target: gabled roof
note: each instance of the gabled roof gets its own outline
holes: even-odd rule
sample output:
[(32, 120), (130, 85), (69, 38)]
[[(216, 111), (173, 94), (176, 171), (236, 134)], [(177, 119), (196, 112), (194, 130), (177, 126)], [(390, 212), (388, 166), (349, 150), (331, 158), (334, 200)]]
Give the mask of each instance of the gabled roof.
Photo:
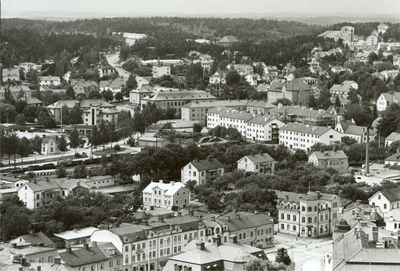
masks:
[(83, 108), (88, 108), (92, 106), (110, 107), (115, 107), (115, 106), (107, 102), (102, 99), (85, 99), (80, 102), (80, 107)]
[(101, 262), (106, 261), (112, 258), (118, 258), (123, 256), (121, 254), (112, 243), (105, 243), (107, 244), (102, 244), (86, 248), (80, 248), (75, 250), (71, 250), (71, 252), (64, 252), (58, 254), (67, 266), (74, 267)]
[(310, 155), (310, 156), (314, 154), (319, 160), (336, 159), (346, 159), (348, 158), (344, 151), (340, 150), (338, 151), (323, 151), (325, 152), (317, 151), (313, 151)]
[(400, 154), (398, 153), (396, 153), (386, 158), (385, 161), (396, 162), (400, 162)]
[(296, 78), (285, 84), (286, 86), (286, 90), (291, 91), (307, 90), (311, 90), (311, 88), (308, 84), (304, 83), (304, 81), (300, 78)]
[(263, 125), (264, 126), (272, 121), (276, 121), (282, 122), (277, 119), (277, 118), (269, 116), (258, 116), (256, 117), (251, 119), (247, 121), (247, 123)]
[(86, 183), (81, 182), (77, 179), (68, 179), (62, 178), (64, 179), (51, 179), (40, 181), (26, 183), (25, 185), (29, 187), (32, 191), (36, 192), (50, 190), (65, 189), (69, 190), (77, 186), (80, 186), (85, 188), (89, 188), (89, 187)]
[(252, 107), (267, 108), (275, 108), (276, 106), (269, 102), (265, 101), (249, 101), (247, 104), (248, 107)]
[(394, 132), (392, 132), (387, 138), (386, 136), (386, 140), (391, 141), (399, 141), (400, 139), (400, 133)]
[(215, 158), (210, 158), (212, 159), (199, 160), (195, 160), (189, 163), (190, 164), (192, 164), (196, 169), (200, 171), (207, 170), (212, 170), (222, 168), (224, 168), (224, 166), (219, 160)]
[(271, 216), (263, 214), (257, 214), (243, 215), (237, 216), (234, 214), (232, 215), (228, 215), (219, 217), (216, 219), (218, 222), (227, 226), (230, 232), (233, 232), (241, 230), (246, 229), (273, 224), (273, 220)]
[(72, 108), (77, 104), (79, 104), (79, 102), (75, 100), (61, 100), (47, 106), (47, 108), (52, 109), (60, 109), (65, 106), (69, 107), (67, 108)]
[(85, 228), (79, 229), (61, 232), (62, 233), (55, 233), (54, 236), (56, 236), (60, 238), (65, 240), (69, 240), (86, 237), (91, 236), (93, 233), (94, 232), (98, 230), (98, 228), (92, 227), (87, 227)]
[(233, 36), (231, 35), (229, 35), (224, 37), (217, 42), (221, 43), (226, 43), (239, 42), (239, 40)]
[(60, 78), (61, 77), (55, 76), (40, 76), (39, 79), (41, 81), (61, 81)]
[(23, 97), (19, 99), (22, 100), (26, 101), (28, 105), (35, 104), (43, 104), (43, 101), (40, 100), (35, 97), (31, 96), (25, 96), (27, 97)]
[(157, 188), (157, 187), (164, 191), (164, 194), (167, 195), (175, 195), (176, 192), (182, 188), (184, 188), (186, 191), (185, 185), (179, 182), (161, 183), (163, 182), (152, 182), (142, 191), (145, 193), (153, 193), (155, 188)]
[(275, 160), (267, 153), (263, 153), (261, 154), (247, 155), (238, 160), (238, 164), (242, 159), (246, 158), (253, 162), (253, 163), (257, 164), (267, 162), (275, 162)]
[(389, 189), (381, 190), (379, 191), (369, 198), (369, 199), (373, 198), (376, 194), (380, 192), (383, 196), (384, 196), (391, 202), (399, 201), (400, 199), (400, 188), (393, 188)]
[(14, 239), (9, 242), (12, 243), (16, 243), (18, 247), (19, 246), (29, 245), (34, 246), (38, 246), (42, 244), (43, 244), (44, 247), (55, 247), (55, 246), (54, 242), (49, 239), (45, 234), (41, 232), (36, 232), (38, 233), (34, 233), (21, 236)]
[(317, 110), (311, 109), (313, 108), (309, 108), (298, 106), (285, 106), (279, 107), (279, 106), (269, 110), (270, 114), (278, 113), (281, 114), (293, 115), (301, 117), (316, 118), (323, 118), (321, 117), (329, 118), (333, 118), (334, 116), (330, 113), (326, 111), (321, 109)]

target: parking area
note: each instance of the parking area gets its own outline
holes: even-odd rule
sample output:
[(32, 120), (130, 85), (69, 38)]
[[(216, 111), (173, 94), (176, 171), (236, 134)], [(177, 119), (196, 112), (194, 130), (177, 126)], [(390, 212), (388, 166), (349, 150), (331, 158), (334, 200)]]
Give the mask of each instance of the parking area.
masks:
[(330, 260), (332, 256), (333, 247), (331, 238), (319, 239), (315, 239), (301, 238), (291, 235), (279, 233), (275, 235), (275, 246), (272, 248), (266, 249), (265, 252), (270, 260), (274, 260), (277, 249), (282, 247), (286, 248), (290, 257), (295, 263), (295, 271), (325, 271), (332, 270), (331, 265), (332, 261)]

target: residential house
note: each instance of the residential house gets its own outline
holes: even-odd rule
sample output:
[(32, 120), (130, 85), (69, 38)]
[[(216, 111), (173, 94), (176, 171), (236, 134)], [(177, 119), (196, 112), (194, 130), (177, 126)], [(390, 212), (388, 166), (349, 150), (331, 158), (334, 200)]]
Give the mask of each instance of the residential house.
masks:
[(386, 93), (381, 93), (377, 100), (376, 104), (377, 108), (377, 111), (385, 111), (391, 104), (395, 103), (399, 103), (400, 99), (400, 93), (396, 92), (392, 93), (394, 94)]
[(393, 80), (398, 76), (400, 71), (398, 70), (385, 70), (380, 73), (384, 76), (385, 80)]
[(226, 79), (226, 72), (219, 70), (214, 73), (214, 74), (210, 76), (209, 81), (210, 84), (225, 84), (226, 82), (225, 77)]
[(397, 141), (400, 141), (400, 133), (394, 132), (392, 132), (389, 136), (385, 138), (385, 146), (389, 146), (393, 143)]
[(389, 188), (391, 189), (387, 189), (381, 190), (377, 192), (368, 199), (370, 205), (379, 206), (383, 213), (386, 213), (394, 209), (400, 208), (400, 188)]
[(280, 191), (276, 191), (278, 199), (277, 210), (278, 208), (278, 221), (279, 225), (278, 230), (280, 232), (294, 235), (302, 237), (315, 237), (328, 236), (332, 234), (334, 229), (335, 224), (334, 222), (339, 213), (339, 204), (340, 198), (336, 195), (317, 192), (309, 192), (308, 194)]
[(278, 76), (279, 72), (278, 68), (275, 66), (265, 66), (264, 69), (264, 74), (270, 74), (276, 76)]
[(53, 235), (61, 239), (62, 241), (62, 248), (68, 248), (81, 245), (83, 244), (87, 244), (90, 242), (90, 238), (93, 233), (98, 230), (98, 228), (92, 227), (85, 227), (87, 228), (75, 229), (58, 233), (54, 233)]
[(95, 242), (91, 246), (87, 243), (85, 243), (83, 248), (79, 248), (75, 249), (68, 247), (65, 252), (60, 252), (59, 255), (61, 264), (65, 265), (70, 271), (89, 271), (102, 270), (107, 271), (122, 270), (122, 263), (123, 259), (122, 254), (112, 243), (106, 243), (98, 244)]
[(140, 88), (138, 85), (138, 88), (130, 91), (129, 98), (130, 103), (132, 103), (136, 106), (141, 106), (141, 102), (142, 98), (143, 98), (150, 95), (151, 94), (157, 89), (157, 87), (151, 84), (143, 84)]
[(25, 62), (23, 63), (19, 63), (19, 67), (23, 69), (24, 69), (25, 74), (31, 70), (37, 70), (38, 66), (42, 66), (35, 63), (29, 62)]
[(23, 186), (18, 189), (18, 196), (21, 201), (25, 204), (27, 208), (32, 209), (51, 203), (57, 196), (65, 197), (69, 195), (78, 195), (82, 193), (82, 191), (88, 191), (89, 187), (85, 184), (78, 181), (74, 179), (47, 179), (46, 180), (29, 182), (24, 184)]
[(400, 208), (395, 208), (397, 209), (392, 209), (392, 210), (386, 213), (385, 212), (384, 219), (385, 225), (385, 229), (392, 232), (396, 232), (397, 233), (400, 229)]
[(246, 138), (250, 140), (264, 142), (279, 143), (279, 128), (285, 125), (285, 123), (274, 117), (268, 116), (257, 116), (253, 118), (246, 121)]
[(382, 23), (378, 25), (377, 28), (379, 33), (384, 34), (385, 34), (387, 30), (389, 27), (389, 26), (383, 23)]
[(394, 153), (396, 154), (391, 155), (384, 160), (385, 165), (395, 166), (400, 165), (400, 153), (398, 152)]
[(31, 231), (29, 234), (23, 235), (10, 240), (9, 242), (13, 248), (20, 249), (32, 247), (41, 247), (52, 248), (56, 248), (56, 246), (53, 241), (42, 232), (37, 232)]
[(56, 76), (39, 76), (39, 82), (41, 86), (57, 86), (61, 84), (61, 82), (60, 77)]
[(146, 206), (153, 206), (171, 209), (173, 205), (181, 208), (189, 205), (190, 195), (190, 190), (186, 189), (183, 183), (171, 181), (170, 183), (165, 183), (161, 180), (158, 182), (152, 182), (142, 191), (143, 195), (143, 204)]
[(0, 89), (0, 100), (4, 100), (7, 98), (6, 95), (6, 89), (7, 87), (7, 91), (9, 87), (10, 94), (10, 98), (14, 99), (15, 101), (18, 100), (23, 94), (23, 97), (31, 97), (32, 91), (28, 86), (22, 85), (20, 86), (1, 86)]
[(61, 122), (61, 111), (63, 107), (67, 107), (69, 110), (73, 109), (75, 105), (79, 105), (79, 101), (73, 100), (60, 100), (50, 105), (46, 106), (54, 117), (56, 122)]
[(315, 126), (299, 123), (288, 123), (280, 128), (279, 135), (279, 142), (284, 145), (291, 149), (302, 149), (308, 152), (314, 144), (319, 142), (328, 145), (330, 145), (337, 141), (341, 142), (342, 135), (338, 132), (329, 127)]
[(321, 70), (321, 65), (320, 67), (319, 63), (316, 58), (311, 58), (310, 61), (309, 63), (308, 61), (309, 69), (312, 73), (316, 73)]
[(185, 90), (165, 88), (160, 87), (152, 93), (145, 97), (141, 98), (141, 110), (145, 107), (150, 104), (155, 104), (159, 108), (165, 110), (172, 107), (176, 114), (181, 114), (181, 107), (186, 104), (192, 102), (204, 102), (213, 100), (217, 100), (217, 98), (207, 92), (199, 90)]
[(260, 85), (259, 83), (256, 89), (258, 92), (267, 92), (270, 86), (268, 83), (261, 83)]
[(400, 67), (400, 55), (396, 54), (398, 55), (393, 55), (393, 64), (398, 70)]
[(19, 69), (17, 68), (3, 68), (2, 73), (2, 80), (3, 82), (12, 81), (16, 81), (16, 82), (20, 81)]
[(27, 102), (27, 105), (31, 105), (36, 107), (40, 107), (44, 105), (43, 101), (40, 100), (35, 97), (31, 96), (25, 96), (19, 99)]
[(75, 94), (77, 94), (82, 93), (87, 94), (92, 91), (99, 91), (99, 87), (97, 83), (94, 81), (87, 81), (81, 80), (83, 81), (72, 82), (74, 79), (71, 80), (71, 85), (74, 90)]
[(355, 57), (355, 61), (357, 62), (366, 63), (369, 61), (369, 56), (370, 52), (366, 51), (362, 52), (358, 52)]
[(332, 72), (335, 73), (339, 73), (347, 70), (345, 67), (341, 66), (333, 66), (331, 69)]
[(154, 78), (159, 78), (165, 75), (171, 75), (171, 67), (169, 66), (158, 65), (154, 65), (152, 68), (152, 74)]
[(335, 116), (332, 114), (322, 109), (315, 110), (312, 108), (307, 108), (304, 106), (282, 106), (282, 104), (279, 104), (278, 107), (274, 108), (269, 111), (269, 114), (285, 122), (298, 122), (306, 124), (314, 125), (319, 126), (331, 126), (335, 124)]
[(281, 71), (281, 74), (284, 76), (289, 75), (287, 74), (293, 73), (296, 69), (297, 68), (289, 63), (287, 63), (283, 68)]
[(238, 170), (243, 170), (247, 172), (251, 172), (263, 174), (274, 174), (275, 170), (275, 165), (276, 161), (267, 153), (262, 153), (258, 154), (246, 155), (237, 161), (238, 166)]
[(334, 84), (329, 90), (332, 95), (342, 96), (346, 98), (347, 98), (349, 93), (352, 89), (356, 90), (358, 89), (358, 85), (356, 82), (348, 80), (347, 80), (340, 84)]
[(57, 142), (55, 137), (43, 137), (42, 140), (41, 153), (45, 155), (60, 153), (57, 146)]
[[(201, 54), (199, 57), (199, 62), (200, 62), (203, 69), (205, 69), (210, 70), (213, 62), (213, 60), (211, 56), (207, 54)], [(194, 62), (195, 64), (195, 61)]]
[[(367, 138), (367, 127), (361, 126), (357, 126), (354, 122), (350, 121), (346, 121), (342, 120), (343, 121), (339, 121), (336, 125), (335, 130), (341, 133), (343, 137), (345, 136), (354, 139), (359, 143), (361, 143), (366, 142)], [(369, 140), (371, 140), (375, 137), (375, 133), (372, 131), (370, 131), (369, 136)]]
[(271, 86), (268, 91), (268, 101), (272, 103), (276, 102), (279, 99), (286, 98), (290, 100), (294, 104), (307, 104), (312, 94), (312, 88), (305, 83), (299, 77), (287, 83), (277, 82), (272, 82)]
[(396, 270), (400, 264), (400, 252), (398, 244), (398, 236), (392, 235), (392, 233), (383, 229), (376, 227), (372, 227), (361, 221), (358, 225), (349, 231), (343, 234), (343, 236), (333, 241), (333, 256), (332, 265), (330, 270), (336, 271), (357, 270), (362, 270), (366, 269), (375, 270)]
[(251, 65), (239, 64), (228, 65), (227, 68), (228, 70), (233, 68), (235, 70), (239, 73), (239, 75), (246, 77), (248, 74), (252, 74), (254, 73), (254, 69)]
[(260, 82), (261, 78), (259, 74), (247, 74), (245, 77), (246, 81), (252, 86), (254, 87), (257, 86), (259, 80)]
[(250, 102), (246, 100), (208, 100), (210, 101), (201, 102), (197, 101), (191, 102), (182, 106), (181, 111), (181, 119), (184, 121), (194, 121), (199, 122), (202, 126), (207, 126), (207, 114), (210, 109), (217, 107), (221, 107), (232, 108), (237, 110), (242, 111), (246, 110), (247, 106)]
[(204, 184), (208, 179), (213, 180), (218, 177), (224, 175), (224, 166), (218, 159), (214, 158), (211, 158), (203, 160), (194, 160), (190, 162), (185, 166), (181, 170), (181, 183), (185, 184), (189, 181), (196, 181), (196, 185)]
[(114, 73), (115, 69), (115, 68), (110, 65), (102, 65), (104, 64), (97, 66), (97, 70), (99, 74), (99, 76), (100, 78), (107, 75), (111, 76)]
[(229, 36), (225, 36), (217, 42), (219, 43), (217, 44), (223, 45), (221, 46), (227, 47), (232, 46), (234, 44), (238, 43), (239, 41), (238, 39), (231, 35), (227, 35)]
[(123, 263), (122, 270), (135, 271), (145, 270), (146, 266), (150, 266), (150, 270), (158, 270), (170, 257), (181, 253), (183, 247), (191, 241), (195, 239), (204, 241), (205, 237), (205, 228), (203, 223), (198, 218), (179, 216), (172, 218), (167, 218), (159, 217), (159, 222), (148, 222), (144, 225), (134, 224), (129, 224), (107, 230), (101, 230), (94, 232), (90, 240), (98, 243), (105, 242), (112, 242), (117, 249), (123, 256)]
[(348, 171), (348, 158), (346, 154), (341, 150), (337, 151), (336, 150), (332, 151), (323, 151), (325, 152), (318, 151), (314, 151), (310, 154), (308, 159), (308, 163), (313, 164), (317, 167), (326, 170), (327, 168), (331, 168), (336, 169), (338, 173), (342, 174), (346, 174)]

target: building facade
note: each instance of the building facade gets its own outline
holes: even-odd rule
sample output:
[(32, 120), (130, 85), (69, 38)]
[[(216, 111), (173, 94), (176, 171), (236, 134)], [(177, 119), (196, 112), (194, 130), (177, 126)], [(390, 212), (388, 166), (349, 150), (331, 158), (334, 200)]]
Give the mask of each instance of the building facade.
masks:
[(317, 167), (325, 170), (328, 168), (332, 168), (338, 171), (338, 173), (343, 174), (349, 173), (348, 172), (348, 158), (346, 154), (341, 150), (337, 151), (323, 151), (325, 152), (318, 151), (314, 151), (309, 155), (308, 162), (315, 165)]
[(190, 195), (190, 191), (184, 187), (183, 183), (175, 182), (165, 183), (161, 180), (158, 182), (152, 182), (142, 191), (143, 197), (143, 204), (146, 206), (152, 206), (172, 209), (173, 206), (181, 207), (189, 206)]
[(243, 157), (237, 161), (238, 166), (238, 170), (243, 170), (247, 172), (251, 172), (263, 174), (274, 174), (275, 170), (275, 165), (276, 161), (267, 153), (260, 153), (262, 154), (247, 155)]
[(208, 179), (213, 180), (218, 177), (224, 175), (224, 165), (220, 161), (215, 158), (209, 158), (211, 159), (199, 160), (195, 160), (189, 163), (181, 169), (181, 181), (184, 185), (189, 181), (196, 181), (196, 185), (204, 184)]

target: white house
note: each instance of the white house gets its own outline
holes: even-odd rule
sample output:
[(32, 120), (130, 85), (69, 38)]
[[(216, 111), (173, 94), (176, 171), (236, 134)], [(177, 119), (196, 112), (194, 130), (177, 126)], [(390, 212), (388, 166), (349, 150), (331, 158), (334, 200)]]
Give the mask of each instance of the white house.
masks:
[(245, 77), (246, 81), (252, 86), (257, 86), (258, 82), (258, 81), (262, 80), (261, 79), (260, 75), (256, 74), (247, 74)]
[(42, 148), (41, 153), (46, 155), (47, 154), (54, 154), (59, 153), (58, 147), (57, 146), (56, 139), (52, 137), (46, 137), (42, 139)]
[(279, 142), (284, 145), (292, 149), (302, 149), (308, 152), (315, 143), (322, 143), (328, 145), (330, 145), (337, 141), (341, 142), (342, 135), (338, 132), (329, 127), (315, 126), (299, 123), (289, 123), (280, 128), (279, 135)]
[(154, 78), (158, 78), (163, 76), (166, 75), (171, 75), (171, 67), (167, 66), (158, 65), (154, 65), (152, 68), (152, 74)]
[(393, 188), (389, 189), (383, 190), (377, 192), (372, 196), (368, 199), (370, 205), (379, 206), (383, 213), (386, 213), (394, 209), (400, 208), (400, 188)]
[(400, 133), (394, 132), (392, 132), (387, 138), (386, 136), (385, 142), (385, 146), (390, 146), (393, 142), (400, 141)]
[[(367, 127), (361, 126), (357, 126), (356, 124), (349, 121), (339, 121), (336, 125), (335, 130), (341, 133), (343, 137), (346, 136), (356, 140), (359, 144), (360, 143), (366, 142), (367, 136)], [(375, 133), (371, 130), (369, 134), (369, 139), (371, 140), (375, 137)]]
[(379, 111), (385, 111), (391, 104), (395, 103), (399, 103), (400, 97), (400, 93), (396, 92), (392, 93), (394, 94), (386, 93), (381, 93), (381, 94), (378, 98), (376, 104), (378, 112)]
[(400, 208), (396, 208), (398, 209), (394, 209), (388, 212), (384, 215), (384, 220), (386, 224), (385, 227), (386, 230), (394, 232), (398, 232), (400, 229)]
[(222, 126), (227, 128), (231, 127), (235, 128), (240, 132), (242, 136), (246, 136), (247, 121), (253, 118), (253, 114), (242, 111), (234, 110), (236, 109), (230, 108), (219, 107), (209, 110), (207, 113), (207, 128), (214, 128), (217, 126)]
[(165, 208), (172, 208), (172, 206), (184, 207), (189, 204), (190, 196), (190, 191), (185, 188), (184, 184), (177, 182), (172, 181), (169, 183), (165, 183), (161, 180), (158, 182), (152, 182), (142, 191), (143, 195), (143, 202), (145, 206), (155, 206)]
[(202, 160), (195, 160), (189, 163), (181, 169), (181, 181), (184, 185), (189, 181), (196, 181), (196, 185), (204, 184), (208, 178), (212, 180), (224, 174), (224, 166), (218, 159), (214, 158)]
[(346, 154), (341, 150), (337, 151), (324, 151), (326, 152), (315, 151), (310, 154), (308, 160), (308, 162), (315, 165), (315, 166), (325, 170), (328, 168), (332, 168), (337, 170), (340, 174), (344, 174), (348, 172), (348, 158)]
[(43, 86), (57, 86), (61, 84), (61, 82), (60, 77), (56, 76), (40, 76), (39, 79), (40, 85)]
[(243, 157), (237, 161), (238, 166), (238, 170), (243, 170), (247, 172), (262, 173), (274, 174), (275, 163), (276, 163), (274, 159), (267, 153), (260, 153), (262, 154), (247, 155)]

